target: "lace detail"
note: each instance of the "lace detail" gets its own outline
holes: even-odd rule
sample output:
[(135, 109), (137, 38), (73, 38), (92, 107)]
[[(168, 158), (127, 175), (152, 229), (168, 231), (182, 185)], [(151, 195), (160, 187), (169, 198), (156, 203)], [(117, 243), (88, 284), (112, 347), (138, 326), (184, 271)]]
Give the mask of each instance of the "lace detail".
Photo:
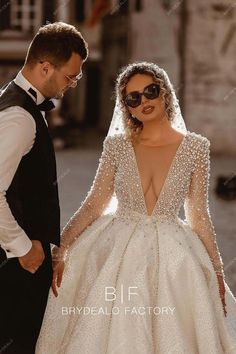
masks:
[(104, 140), (102, 154), (99, 160), (99, 165), (92, 185), (85, 199), (82, 203), (80, 207), (70, 219), (62, 231), (60, 250), (55, 246), (52, 251), (53, 260), (65, 259), (67, 255), (68, 250), (73, 243), (86, 228), (90, 225), (102, 214), (109, 202), (114, 192), (114, 181), (116, 161), (115, 151), (116, 147), (112, 138), (109, 137)]
[(186, 220), (191, 227), (193, 231), (197, 233), (207, 250), (217, 275), (226, 278), (223, 269), (223, 263), (217, 244), (215, 230), (211, 218), (209, 208), (209, 198), (208, 194), (210, 174), (210, 141), (205, 137), (203, 137), (196, 152), (195, 167), (192, 175), (188, 193), (184, 204)]
[[(224, 277), (223, 264), (216, 240), (216, 236), (209, 210), (208, 194), (210, 163), (209, 140), (201, 135), (188, 131), (178, 148), (170, 166), (158, 199), (150, 217), (162, 220), (173, 220), (178, 216), (180, 208), (184, 205), (186, 218), (185, 220), (199, 237), (205, 246), (217, 274)], [(118, 208), (116, 214), (130, 218), (136, 213), (148, 216), (135, 155), (131, 142), (123, 134), (112, 137), (108, 137), (104, 140), (103, 149), (96, 175), (91, 188), (81, 206), (72, 217), (63, 230), (60, 249), (54, 248), (53, 259), (65, 258), (68, 249), (84, 230), (100, 216), (106, 208), (114, 192), (118, 201)]]

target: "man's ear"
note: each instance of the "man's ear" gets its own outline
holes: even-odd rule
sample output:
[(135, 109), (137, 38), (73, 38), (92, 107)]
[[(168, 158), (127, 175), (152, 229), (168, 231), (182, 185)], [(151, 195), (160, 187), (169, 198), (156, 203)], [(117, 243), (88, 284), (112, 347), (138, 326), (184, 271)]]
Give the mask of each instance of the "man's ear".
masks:
[(51, 74), (54, 69), (54, 68), (50, 62), (46, 61), (42, 62), (40, 62), (40, 72), (43, 77), (45, 77)]

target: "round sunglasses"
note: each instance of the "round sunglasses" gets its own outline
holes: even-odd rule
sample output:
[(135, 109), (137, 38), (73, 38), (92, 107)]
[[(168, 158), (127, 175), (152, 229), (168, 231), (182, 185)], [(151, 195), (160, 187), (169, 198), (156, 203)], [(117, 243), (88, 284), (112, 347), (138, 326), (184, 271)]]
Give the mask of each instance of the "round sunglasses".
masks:
[(159, 97), (160, 91), (160, 85), (155, 83), (152, 83), (145, 87), (142, 93), (135, 91), (130, 92), (124, 99), (124, 103), (125, 102), (127, 106), (134, 108), (139, 106), (141, 103), (142, 99), (142, 95), (144, 95), (147, 99), (151, 99), (151, 100)]

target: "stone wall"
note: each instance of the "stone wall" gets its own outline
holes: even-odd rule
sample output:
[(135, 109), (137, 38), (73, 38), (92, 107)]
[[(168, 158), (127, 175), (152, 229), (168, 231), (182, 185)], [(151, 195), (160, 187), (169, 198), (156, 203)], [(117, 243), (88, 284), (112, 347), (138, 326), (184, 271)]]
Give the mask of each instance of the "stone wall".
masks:
[(160, 1), (152, 0), (142, 0), (142, 11), (138, 12), (132, 11), (130, 18), (132, 31), (131, 44), (131, 61), (140, 60), (154, 61), (165, 69), (174, 85), (181, 103), (184, 117), (188, 129), (206, 136), (211, 140), (211, 150), (217, 153), (223, 153), (236, 154), (235, 138), (236, 134), (236, 60), (236, 5), (228, 0), (223, 1), (209, 0)]
[(184, 97), (185, 115), (187, 121), (190, 129), (201, 133), (209, 138), (212, 143), (212, 151), (223, 153), (236, 153), (236, 146), (235, 142), (236, 132), (236, 63), (235, 59), (236, 55), (236, 6), (229, 1), (199, 0), (187, 0), (187, 15), (188, 19), (187, 26), (185, 76), (185, 93)]
[(142, 3), (142, 11), (138, 12), (132, 11), (130, 16), (132, 41), (131, 42), (131, 56), (130, 61), (144, 60), (154, 62), (165, 69), (174, 85), (178, 86), (179, 82), (180, 62), (180, 58), (178, 52), (178, 42), (179, 20), (179, 13), (177, 8), (168, 10), (163, 7), (162, 1), (150, 0), (144, 0)]

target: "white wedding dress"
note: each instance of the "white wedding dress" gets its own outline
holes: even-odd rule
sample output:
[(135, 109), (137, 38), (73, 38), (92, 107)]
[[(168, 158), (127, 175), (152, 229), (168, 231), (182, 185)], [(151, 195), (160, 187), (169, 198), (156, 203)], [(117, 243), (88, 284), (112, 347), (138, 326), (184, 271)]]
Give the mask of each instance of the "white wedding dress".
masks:
[[(236, 354), (236, 299), (225, 282), (227, 318), (224, 315), (216, 272), (220, 268), (221, 257), (216, 243), (215, 234), (208, 207), (208, 196), (210, 161), (210, 141), (202, 135), (188, 131), (176, 150), (168, 171), (152, 214), (148, 214), (138, 166), (134, 149), (130, 141), (123, 134), (107, 138), (104, 142), (104, 147), (95, 179), (92, 187), (77, 213), (72, 219), (78, 235), (77, 239), (64, 238), (71, 245), (61, 286), (58, 290), (59, 295), (56, 299), (51, 290), (39, 338), (37, 344), (36, 354)], [(116, 212), (104, 215), (104, 211), (112, 197), (114, 192), (118, 201)], [(182, 220), (178, 215), (183, 204), (186, 218)]]

